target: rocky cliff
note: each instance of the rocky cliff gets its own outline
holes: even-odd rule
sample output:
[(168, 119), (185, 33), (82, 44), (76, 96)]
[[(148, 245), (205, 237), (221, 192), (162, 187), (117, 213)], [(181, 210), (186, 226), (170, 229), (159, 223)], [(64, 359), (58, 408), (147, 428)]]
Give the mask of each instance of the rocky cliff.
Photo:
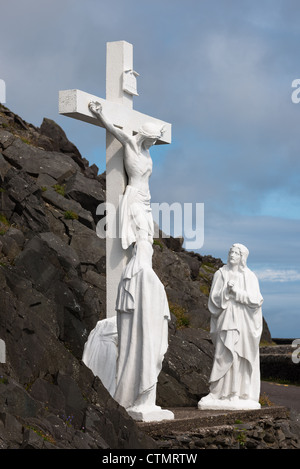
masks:
[[(0, 365), (0, 448), (155, 448), (155, 442), (143, 433), (122, 408), (110, 396), (101, 383), (81, 361), (83, 348), (89, 333), (100, 319), (105, 317), (106, 305), (105, 266), (105, 241), (96, 236), (96, 208), (105, 198), (105, 175), (98, 175), (98, 167), (90, 165), (55, 122), (45, 118), (40, 128), (31, 125), (0, 104), (0, 338), (6, 343), (6, 362)], [(182, 250), (182, 240), (162, 237), (155, 241), (153, 266), (165, 286), (172, 315), (169, 338), (170, 344), (159, 379), (158, 392), (158, 403), (166, 407), (195, 405), (201, 396), (207, 393), (213, 350), (209, 335), (209, 318), (207, 302), (212, 275), (223, 263), (218, 259)], [(268, 327), (264, 324), (264, 341), (271, 340)]]

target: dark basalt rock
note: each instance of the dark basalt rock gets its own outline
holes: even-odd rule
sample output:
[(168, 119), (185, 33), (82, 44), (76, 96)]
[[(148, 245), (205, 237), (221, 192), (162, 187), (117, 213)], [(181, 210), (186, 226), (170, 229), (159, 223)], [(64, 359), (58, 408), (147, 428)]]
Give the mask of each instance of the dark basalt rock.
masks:
[(87, 185), (87, 179), (82, 173), (78, 172), (71, 177), (67, 180), (65, 191), (68, 196), (80, 204), (84, 209), (88, 211), (92, 214), (96, 214), (96, 211), (99, 204), (105, 202), (105, 192), (101, 183), (96, 179), (90, 179)]
[(169, 341), (169, 347), (164, 360), (162, 371), (159, 376), (157, 397), (159, 404), (163, 407), (196, 407), (200, 398), (209, 393), (208, 382), (212, 366), (213, 356), (213, 348), (209, 333), (200, 329), (184, 328), (170, 334)]
[(81, 158), (80, 153), (75, 145), (69, 141), (65, 133), (61, 127), (54, 121), (48, 118), (44, 118), (40, 128), (41, 135), (48, 137), (51, 141), (51, 150), (53, 150), (64, 153), (68, 153), (76, 155), (80, 160)]
[[(104, 178), (97, 177), (97, 167), (89, 168), (74, 145), (68, 141), (63, 131), (52, 121), (45, 119), (40, 130), (26, 123), (5, 108), (0, 105), (0, 182), (0, 242), (0, 337), (6, 344), (6, 363), (0, 363), (0, 448), (53, 449), (60, 448), (95, 449), (118, 448), (156, 448), (151, 438), (142, 433), (123, 408), (114, 401), (101, 383), (81, 361), (83, 348), (89, 332), (105, 314), (106, 295), (105, 280), (105, 241), (97, 237), (95, 230), (97, 219), (95, 215), (96, 207), (105, 197)], [(99, 201), (95, 198), (98, 190)]]

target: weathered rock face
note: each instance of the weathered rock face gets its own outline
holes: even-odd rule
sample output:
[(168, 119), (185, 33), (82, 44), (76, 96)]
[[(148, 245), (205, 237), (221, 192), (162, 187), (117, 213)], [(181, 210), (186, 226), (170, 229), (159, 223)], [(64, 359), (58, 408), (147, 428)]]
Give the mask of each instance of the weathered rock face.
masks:
[(123, 408), (114, 401), (101, 383), (81, 361), (83, 347), (89, 332), (106, 312), (105, 276), (105, 242), (96, 235), (96, 208), (105, 198), (104, 178), (97, 176), (97, 171), (89, 166), (55, 123), (44, 119), (41, 130), (29, 125), (5, 108), (0, 106), (0, 232), (0, 338), (6, 343), (6, 363), (0, 364), (0, 448), (153, 448), (156, 444), (139, 429)]
[[(96, 207), (105, 200), (105, 175), (98, 175), (98, 169), (94, 164), (91, 168), (58, 125), (45, 118), (40, 129), (32, 126), (0, 104), (0, 338), (6, 342), (6, 363), (0, 365), (0, 448), (144, 448), (155, 447), (155, 443), (140, 431), (132, 419), (109, 395), (98, 378), (94, 377), (81, 360), (84, 345), (89, 333), (100, 319), (105, 318), (106, 304), (105, 257), (105, 241), (96, 235)], [(182, 240), (160, 238), (155, 242), (153, 266), (165, 286), (171, 308), (170, 344), (159, 379), (158, 390), (158, 403), (165, 407), (194, 405), (207, 391), (213, 353), (209, 332), (208, 294), (213, 273), (222, 265), (220, 260), (183, 251)]]
[(200, 329), (184, 328), (170, 334), (169, 341), (169, 347), (164, 360), (162, 370), (159, 376), (158, 384), (157, 399), (160, 406), (167, 407), (176, 407), (197, 406), (198, 400), (209, 392), (208, 384), (212, 366), (213, 354), (213, 347), (210, 338), (209, 333)]

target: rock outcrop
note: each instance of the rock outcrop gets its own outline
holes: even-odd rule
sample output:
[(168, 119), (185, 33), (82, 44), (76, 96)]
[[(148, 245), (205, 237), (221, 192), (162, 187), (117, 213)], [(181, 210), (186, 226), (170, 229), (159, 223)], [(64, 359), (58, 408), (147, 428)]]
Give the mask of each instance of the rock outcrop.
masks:
[[(100, 319), (104, 318), (106, 309), (105, 241), (96, 235), (97, 205), (105, 201), (105, 174), (99, 175), (96, 165), (90, 166), (56, 123), (46, 118), (39, 129), (30, 124), (0, 104), (0, 339), (6, 343), (6, 363), (0, 363), (0, 448), (155, 448), (155, 442), (141, 430), (120, 406), (110, 396), (101, 383), (81, 361), (83, 348), (89, 333)], [(166, 288), (172, 315), (170, 326), (170, 344), (159, 379), (158, 392), (158, 403), (163, 406), (193, 406), (208, 390), (208, 381), (213, 355), (213, 349), (209, 334), (209, 317), (207, 303), (212, 274), (223, 264), (220, 260), (185, 251), (182, 247), (182, 240), (161, 237), (155, 241), (153, 266)], [(271, 339), (266, 323), (264, 333), (266, 338)]]
[(144, 448), (155, 447), (155, 443), (139, 429), (123, 408), (114, 401), (101, 383), (81, 361), (83, 347), (89, 332), (105, 314), (105, 242), (97, 236), (95, 230), (97, 205), (105, 199), (105, 179), (97, 174), (98, 170), (87, 163), (54, 122), (45, 119), (40, 129), (35, 128), (2, 106), (0, 112), (0, 285), (0, 339), (5, 342), (6, 363), (0, 363), (0, 448), (62, 448), (67, 449)]

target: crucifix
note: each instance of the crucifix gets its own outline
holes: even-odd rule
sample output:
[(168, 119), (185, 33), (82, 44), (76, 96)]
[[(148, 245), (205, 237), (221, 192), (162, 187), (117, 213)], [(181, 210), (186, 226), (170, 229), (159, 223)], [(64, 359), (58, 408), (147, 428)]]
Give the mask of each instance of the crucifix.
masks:
[[(171, 124), (150, 116), (141, 113), (133, 109), (133, 96), (137, 96), (136, 83), (137, 72), (133, 71), (133, 46), (125, 41), (107, 42), (106, 57), (106, 100), (79, 90), (65, 90), (59, 92), (59, 113), (97, 126), (104, 127), (88, 107), (91, 102), (96, 102), (100, 103), (107, 116), (114, 126), (131, 135), (137, 134), (142, 124), (148, 122), (164, 128), (164, 134), (157, 140), (156, 144), (166, 144), (171, 143)], [(119, 233), (119, 208), (120, 198), (124, 193), (127, 183), (127, 179), (123, 159), (123, 148), (121, 144), (110, 132), (106, 130), (106, 200), (108, 208), (106, 216), (107, 223), (111, 228), (110, 233)], [(110, 236), (106, 233), (106, 287), (107, 305), (106, 318), (116, 316), (115, 308), (119, 282), (124, 268), (128, 261), (128, 253), (122, 247), (119, 236)], [(109, 206), (113, 206), (116, 210), (109, 211)]]

